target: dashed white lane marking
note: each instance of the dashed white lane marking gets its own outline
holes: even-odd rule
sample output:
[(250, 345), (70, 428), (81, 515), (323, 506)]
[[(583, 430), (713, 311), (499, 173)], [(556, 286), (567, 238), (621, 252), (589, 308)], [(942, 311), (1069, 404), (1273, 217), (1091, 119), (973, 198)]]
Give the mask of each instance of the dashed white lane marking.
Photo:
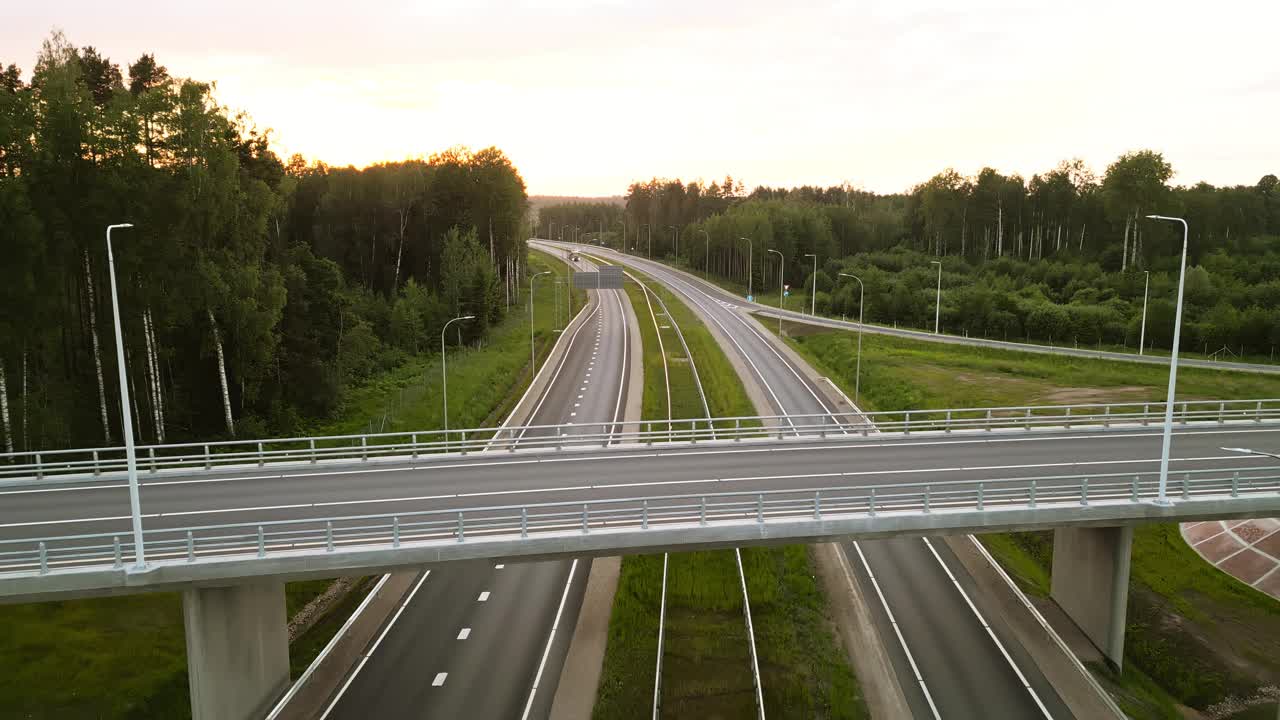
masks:
[(457, 636), (457, 640), (466, 640), (469, 636), (471, 632), (471, 628), (462, 628)]
[(570, 417), (576, 417), (576, 412), (571, 412), (570, 415)]
[(482, 591), (478, 597), (478, 602), (485, 602), (489, 599), (490, 595), (490, 591)]
[(583, 398), (583, 394), (579, 394), (578, 397), (578, 399), (582, 399)]
[(438, 687), (443, 686), (447, 677), (448, 673), (446, 672), (437, 673), (432, 682), (432, 687)]
[(575, 402), (574, 405), (575, 408), (580, 407), (581, 403), (579, 402)]
[(494, 568), (500, 570), (504, 568), (506, 566), (503, 564), (496, 564)]

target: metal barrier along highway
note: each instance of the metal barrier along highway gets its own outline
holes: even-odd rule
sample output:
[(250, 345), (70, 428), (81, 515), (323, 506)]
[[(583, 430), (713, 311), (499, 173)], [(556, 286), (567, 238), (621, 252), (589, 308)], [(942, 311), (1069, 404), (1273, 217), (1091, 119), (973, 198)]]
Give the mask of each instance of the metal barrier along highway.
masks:
[[(1164, 422), (1165, 403), (1124, 403), (894, 411), (888, 412), (776, 415), (584, 424), (567, 424), (231, 441), (136, 446), (139, 471), (147, 473), (174, 471), (190, 474), (220, 468), (409, 460), (432, 455), (486, 451), (518, 451), (679, 442), (696, 442), (793, 437), (829, 437), (877, 432), (896, 433), (979, 431), (1018, 429), (1061, 429), (1081, 426), (1148, 425)], [(124, 473), (127, 467), (124, 447), (0, 453), (0, 480), (40, 480), (62, 476), (96, 476)], [(1187, 401), (1174, 404), (1174, 421), (1180, 423), (1280, 420), (1280, 399), (1228, 401)]]
[[(1044, 527), (1097, 520), (1149, 519), (1157, 492), (1158, 472), (1131, 474), (1062, 475), (996, 479), (812, 487), (813, 476), (777, 478), (779, 489), (594, 499), (512, 505), (491, 505), (412, 512), (325, 516), (247, 524), (237, 523), (144, 530), (148, 566), (168, 570), (218, 561), (280, 561), (278, 572), (313, 570), (326, 565), (316, 560), (358, 551), (369, 565), (372, 551), (383, 552), (381, 565), (395, 564), (390, 552), (426, 549), (433, 560), (554, 554), (701, 543), (757, 541), (788, 537), (788, 526), (805, 522), (792, 536), (851, 535), (992, 527), (1008, 521), (1020, 527)], [(95, 569), (121, 570), (132, 553), (131, 534), (119, 532), (1, 541), (0, 548), (0, 596), (33, 591), (13, 589), (13, 578), (52, 576)], [(1172, 473), (1160, 518), (1194, 517), (1199, 512), (1246, 514), (1253, 506), (1275, 511), (1280, 502), (1280, 466), (1249, 470), (1201, 470)], [(222, 562), (219, 577), (241, 577), (254, 574), (232, 563)], [(859, 531), (841, 521), (858, 521)]]

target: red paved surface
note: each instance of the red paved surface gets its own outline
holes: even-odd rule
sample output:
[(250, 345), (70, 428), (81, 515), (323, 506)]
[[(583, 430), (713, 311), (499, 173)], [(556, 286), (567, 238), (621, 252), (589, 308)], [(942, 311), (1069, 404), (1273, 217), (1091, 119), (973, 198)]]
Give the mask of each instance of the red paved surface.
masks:
[(1280, 600), (1280, 518), (1221, 521), (1182, 524), (1181, 529), (1183, 537), (1205, 560), (1249, 585)]

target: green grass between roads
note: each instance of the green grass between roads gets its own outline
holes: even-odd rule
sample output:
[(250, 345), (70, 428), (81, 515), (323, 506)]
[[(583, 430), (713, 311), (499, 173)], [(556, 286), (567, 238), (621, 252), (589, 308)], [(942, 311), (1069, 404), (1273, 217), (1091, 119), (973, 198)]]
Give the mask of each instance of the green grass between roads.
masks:
[[(811, 558), (805, 546), (744, 550), (743, 559), (752, 605), (766, 710), (771, 718), (866, 718), (865, 701), (830, 629), (825, 600), (815, 581)], [(736, 559), (731, 551), (676, 553), (670, 556), (662, 699), (663, 717), (751, 717), (755, 711), (749, 652)], [(610, 631), (594, 718), (632, 718), (646, 713), (652, 702), (662, 575), (662, 555), (625, 557), (610, 622)], [(674, 295), (639, 273), (634, 273), (662, 298), (687, 341), (714, 416), (752, 415), (755, 411), (727, 357), (693, 312)], [(666, 417), (666, 398), (661, 355), (656, 349), (657, 335), (641, 289), (629, 281), (627, 290), (645, 335), (645, 418)], [(701, 404), (682, 363), (670, 361), (684, 352), (672, 330), (660, 330), (667, 350), (675, 418), (702, 416)], [(687, 390), (677, 394), (677, 384), (689, 383)]]
[[(1230, 696), (1249, 697), (1261, 686), (1280, 684), (1280, 608), (1276, 601), (1206, 564), (1181, 538), (1177, 524), (1148, 524), (1135, 531), (1124, 676), (1118, 677), (1100, 668), (1094, 668), (1127, 712), (1138, 718), (1178, 718), (1177, 703), (1203, 709)], [(1168, 370), (1144, 365), (929, 343), (867, 334), (863, 340), (862, 406), (869, 411), (1055, 403), (1163, 400)], [(1049, 595), (1052, 554), (1051, 532), (982, 535), (981, 540), (1027, 593), (1043, 598)], [(1178, 399), (1243, 399), (1280, 397), (1280, 377), (1186, 368), (1179, 371)], [(849, 332), (821, 332), (787, 339), (791, 345), (852, 396), (857, 334)], [(789, 331), (801, 332), (801, 326), (788, 326)]]
[[(0, 719), (112, 720), (190, 717), (181, 598), (177, 593), (152, 593), (122, 597), (0, 606)], [(495, 424), (508, 413), (529, 383), (528, 312), (516, 308), (493, 330), (482, 348), (449, 349), (450, 422), (453, 428)], [(441, 428), (439, 354), (417, 358), (352, 390), (344, 400), (341, 417), (315, 426), (318, 434), (335, 434), (408, 429)], [(291, 664), (295, 676), (310, 663), (363, 598), (373, 583), (366, 580), (290, 646)], [(535, 327), (539, 356), (544, 358), (554, 340), (554, 283), (544, 276), (535, 287)], [(328, 579), (287, 584), (286, 603), (289, 617), (328, 587)], [(548, 268), (563, 275), (568, 270), (564, 263), (537, 252), (530, 254), (529, 267), (534, 273)], [(585, 295), (578, 291), (574, 307), (581, 307)]]

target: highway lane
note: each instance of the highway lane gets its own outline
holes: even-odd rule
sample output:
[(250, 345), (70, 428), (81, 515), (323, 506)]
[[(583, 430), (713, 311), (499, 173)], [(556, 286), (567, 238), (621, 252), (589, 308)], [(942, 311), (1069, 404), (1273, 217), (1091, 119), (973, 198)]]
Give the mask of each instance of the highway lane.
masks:
[[(590, 559), (530, 563), (464, 563), (435, 566), (377, 646), (363, 670), (355, 676), (329, 710), (329, 718), (407, 717), (547, 718), (590, 569)], [(574, 330), (563, 361), (544, 369), (555, 377), (536, 401), (530, 419), (531, 425), (622, 420), (629, 366), (626, 314), (620, 292), (590, 293), (591, 305), (582, 324)]]
[[(905, 539), (842, 544), (856, 572), (862, 573), (865, 587), (873, 574), (879, 579), (878, 591), (884, 612), (877, 627), (887, 646), (916, 717), (975, 718), (1004, 717), (1033, 718), (1039, 717), (1068, 718), (1071, 713), (1031, 663), (1020, 662), (1004, 648), (1017, 645), (1002, 632), (999, 618), (990, 618), (996, 637), (989, 636), (954, 578), (967, 577), (960, 564), (931, 548), (927, 539)], [(833, 408), (807, 377), (767, 341), (761, 328), (728, 306), (732, 304), (710, 296), (658, 264), (643, 262), (635, 263), (660, 282), (692, 299), (705, 318), (728, 330), (732, 343), (776, 403), (774, 413), (822, 413)], [(888, 609), (894, 607), (901, 635), (897, 635), (888, 622)], [(909, 681), (917, 674), (902, 663), (917, 667), (924, 685), (914, 685)], [(915, 695), (923, 695), (932, 682), (923, 706)]]
[[(923, 341), (1066, 356), (1160, 365), (1168, 366), (1169, 358), (1156, 355), (1139, 355), (1132, 353), (1051, 346), (944, 334), (936, 334), (926, 331), (867, 324), (863, 328), (866, 333), (887, 335)], [(727, 302), (767, 317), (776, 318), (780, 315), (789, 320), (844, 330), (858, 330), (858, 323), (811, 315), (791, 310), (781, 310), (772, 306), (751, 302), (690, 273), (673, 269), (663, 264), (620, 253), (610, 248), (604, 250), (627, 261), (648, 262), (665, 268), (720, 302)], [(1280, 365), (1274, 365), (1224, 361), (1214, 361), (1189, 357), (1179, 358), (1179, 366), (1269, 374), (1280, 374)]]

